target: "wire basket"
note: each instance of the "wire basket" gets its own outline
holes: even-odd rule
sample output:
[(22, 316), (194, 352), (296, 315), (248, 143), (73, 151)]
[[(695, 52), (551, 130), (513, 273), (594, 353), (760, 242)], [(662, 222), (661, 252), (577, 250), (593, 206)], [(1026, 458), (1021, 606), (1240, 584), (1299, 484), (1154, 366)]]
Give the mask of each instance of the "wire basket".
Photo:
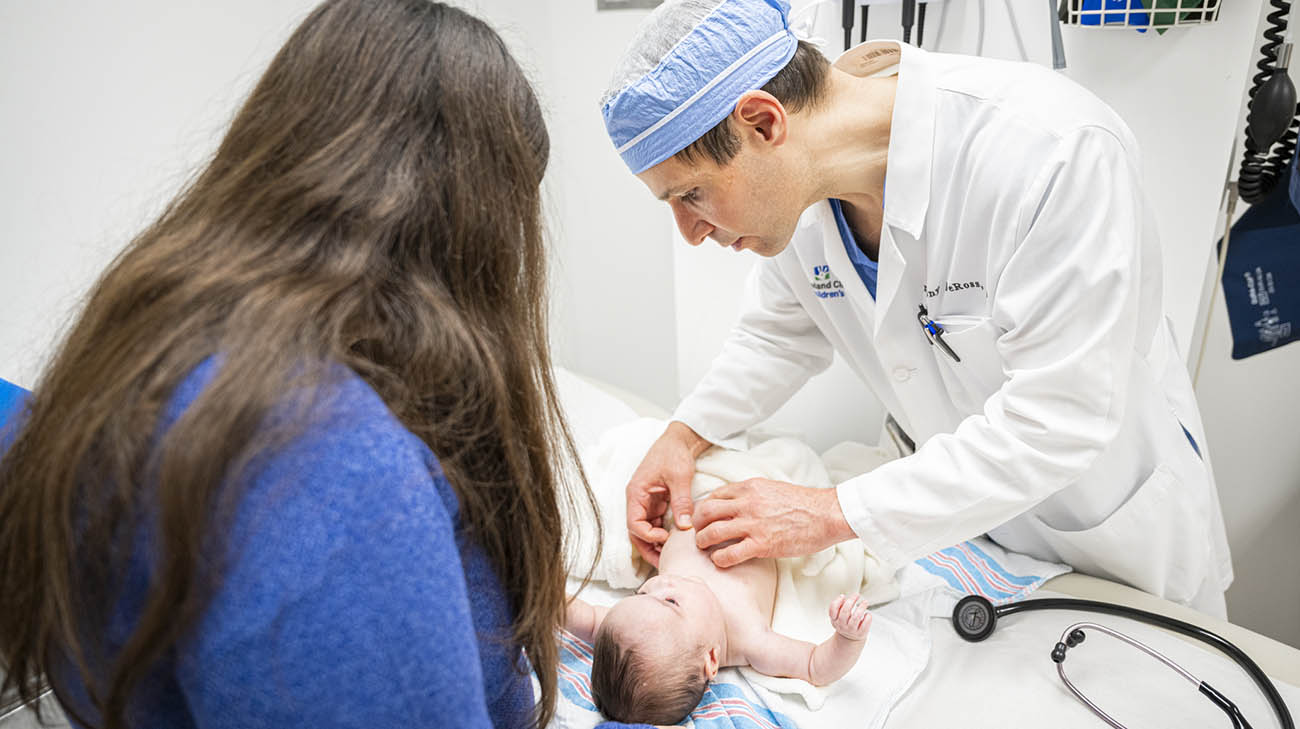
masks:
[(1136, 30), (1143, 32), (1154, 28), (1160, 35), (1170, 28), (1203, 25), (1217, 21), (1222, 0), (1061, 0), (1059, 14), (1061, 22), (1074, 26), (1109, 29)]

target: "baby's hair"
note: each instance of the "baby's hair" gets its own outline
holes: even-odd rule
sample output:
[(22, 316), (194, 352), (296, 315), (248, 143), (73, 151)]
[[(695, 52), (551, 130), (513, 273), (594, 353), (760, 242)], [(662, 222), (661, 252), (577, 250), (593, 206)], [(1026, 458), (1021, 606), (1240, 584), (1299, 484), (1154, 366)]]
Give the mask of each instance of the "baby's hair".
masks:
[(625, 723), (676, 724), (700, 703), (708, 683), (708, 678), (695, 662), (690, 660), (673, 661), (678, 670), (666, 670), (654, 665), (635, 649), (622, 646), (612, 629), (601, 629), (596, 636), (593, 651), (591, 685), (595, 706), (608, 719)]

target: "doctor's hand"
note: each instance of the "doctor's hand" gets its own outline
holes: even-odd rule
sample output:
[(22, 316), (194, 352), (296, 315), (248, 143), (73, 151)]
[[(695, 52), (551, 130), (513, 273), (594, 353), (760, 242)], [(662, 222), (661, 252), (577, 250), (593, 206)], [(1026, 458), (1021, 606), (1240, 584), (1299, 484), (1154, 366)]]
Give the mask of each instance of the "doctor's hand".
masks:
[(690, 528), (692, 511), (691, 482), (695, 472), (695, 459), (712, 444), (681, 422), (673, 421), (652, 446), (626, 486), (627, 514), (627, 525), (630, 541), (647, 562), (658, 568), (660, 551), (668, 536), (663, 520), (670, 506), (680, 529)]
[(835, 489), (812, 488), (760, 478), (723, 485), (695, 506), (694, 521), (697, 547), (708, 551), (716, 567), (725, 568), (756, 558), (773, 558), (805, 556), (856, 536), (843, 516)]

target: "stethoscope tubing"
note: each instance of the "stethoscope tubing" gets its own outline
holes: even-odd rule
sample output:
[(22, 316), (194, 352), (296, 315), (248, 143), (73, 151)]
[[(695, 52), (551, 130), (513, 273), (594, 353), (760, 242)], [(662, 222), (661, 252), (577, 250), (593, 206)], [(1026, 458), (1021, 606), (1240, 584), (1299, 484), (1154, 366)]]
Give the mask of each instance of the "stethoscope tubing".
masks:
[[(1202, 684), (1201, 680), (1189, 672), (1180, 665), (1157, 650), (1129, 636), (1099, 624), (1090, 622), (1080, 622), (1071, 625), (1062, 632), (1060, 643), (1065, 645), (1068, 637), (1077, 630), (1094, 630), (1111, 636), (1139, 650), (1156, 659), (1175, 671), (1199, 689)], [(1128, 729), (1090, 699), (1072, 682), (1066, 674), (1063, 660), (1056, 663), (1058, 675), (1069, 691), (1080, 701), (1090, 708), (1093, 713), (1115, 729)]]
[[(1251, 658), (1233, 643), (1211, 631), (1174, 618), (1126, 606), (1096, 601), (1071, 598), (1036, 598), (993, 607), (996, 619), (1022, 612), (1053, 609), (1079, 610), (1103, 613), (1133, 619), (1170, 630), (1199, 640), (1217, 649), (1232, 658), (1254, 681), (1267, 698), (1277, 715), (1283, 729), (1296, 729), (1288, 708), (1269, 678)], [(1190, 680), (1200, 682), (1179, 667), (1178, 671)], [(1108, 718), (1112, 726), (1123, 727)], [(1106, 630), (1108, 634), (1114, 635), (1113, 631)], [(1058, 662), (1058, 673), (1062, 669)]]
[[(1102, 625), (1090, 622), (1080, 622), (1070, 626), (1063, 632), (1061, 641), (1065, 642), (1067, 637), (1075, 630), (1084, 628), (1104, 633), (1124, 642), (1161, 662), (1198, 688), (1203, 681), (1157, 650), (1125, 634)], [(1062, 661), (1058, 666), (1064, 665)]]

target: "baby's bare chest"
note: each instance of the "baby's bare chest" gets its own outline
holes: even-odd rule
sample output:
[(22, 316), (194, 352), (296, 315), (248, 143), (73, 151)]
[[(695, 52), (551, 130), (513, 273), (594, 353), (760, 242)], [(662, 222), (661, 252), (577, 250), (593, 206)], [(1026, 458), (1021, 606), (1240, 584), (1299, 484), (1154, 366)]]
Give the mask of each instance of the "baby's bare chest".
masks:
[(774, 559), (755, 559), (727, 569), (721, 569), (714, 565), (707, 552), (698, 549), (694, 543), (694, 532), (675, 532), (670, 537), (662, 552), (660, 563), (660, 572), (696, 577), (708, 585), (721, 604), (728, 624), (729, 633), (734, 630), (767, 629), (771, 624), (777, 579), (776, 563)]

